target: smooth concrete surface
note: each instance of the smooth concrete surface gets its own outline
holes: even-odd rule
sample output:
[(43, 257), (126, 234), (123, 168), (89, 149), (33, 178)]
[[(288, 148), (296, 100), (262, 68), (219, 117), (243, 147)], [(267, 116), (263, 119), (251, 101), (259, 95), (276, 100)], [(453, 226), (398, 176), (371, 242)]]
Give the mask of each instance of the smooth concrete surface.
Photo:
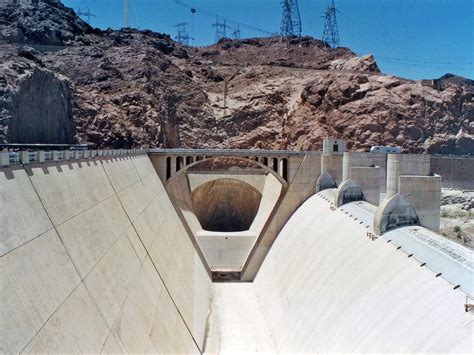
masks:
[(203, 253), (206, 260), (209, 266), (212, 271), (228, 271), (241, 272), (249, 253), (257, 238), (258, 234), (252, 231), (232, 232), (216, 232), (204, 230), (200, 230), (195, 233), (196, 240)]
[[(365, 201), (349, 202), (338, 208), (333, 205), (338, 189), (327, 189), (313, 196), (320, 165), (319, 157), (295, 157), (289, 167), (288, 185), (278, 193), (276, 176), (266, 176), (261, 203), (261, 217), (255, 218), (251, 228), (263, 230), (251, 249), (252, 263), (243, 266), (244, 278), (257, 274), (253, 283), (211, 283), (209, 273), (182, 217), (175, 208), (147, 156), (123, 157), (30, 166), (25, 170), (19, 166), (12, 169), (0, 169), (0, 221), (7, 227), (0, 229), (0, 352), (9, 353), (242, 353), (257, 352), (280, 353), (396, 353), (473, 353), (473, 311), (465, 312), (464, 305), (473, 295), (473, 252), (419, 226), (396, 228), (377, 238), (367, 238), (374, 227), (375, 206)], [(175, 186), (190, 190), (188, 178)], [(277, 199), (277, 208), (270, 208)]]
[(261, 264), (281, 230), (296, 209), (308, 198), (315, 193), (316, 182), (320, 174), (321, 162), (319, 155), (307, 155), (302, 157), (292, 157), (289, 164), (288, 183), (288, 187), (284, 188), (279, 199), (277, 208), (272, 212), (250, 254), (245, 264), (241, 278), (242, 281), (249, 281), (253, 280), (258, 271)]
[[(381, 171), (380, 167), (351, 167), (349, 174), (350, 179), (354, 181), (362, 190), (364, 194), (366, 201), (374, 205), (378, 205), (380, 201), (380, 197), (382, 186), (385, 186), (385, 179), (381, 177)], [(383, 181), (383, 184), (380, 183)]]
[[(196, 239), (212, 271), (241, 271), (250, 254), (251, 250), (257, 244), (257, 239), (260, 235), (273, 210), (275, 209), (282, 192), (282, 186), (279, 180), (271, 174), (266, 174), (265, 180), (257, 212), (248, 230), (239, 232), (220, 232), (204, 230), (199, 230), (195, 232)], [(242, 206), (242, 208), (249, 208), (252, 206)]]
[(0, 221), (2, 236), (0, 240), (0, 255), (3, 256), (18, 247), (41, 235), (54, 227), (48, 218), (29, 179), (27, 172), (23, 170), (9, 170), (5, 169), (0, 175), (0, 195), (2, 198), (0, 212)]
[(56, 352), (61, 353), (84, 352), (199, 352), (203, 349), (207, 317), (210, 308), (211, 286), (210, 277), (147, 156), (89, 160), (53, 165), (30, 165), (26, 171), (18, 167), (14, 170), (0, 170), (1, 221), (10, 226), (0, 231), (3, 256), (0, 260), (1, 291), (0, 348), (5, 353), (30, 352)]
[[(362, 186), (362, 181), (356, 180), (352, 169), (358, 169), (380, 167), (379, 181), (375, 181), (375, 176), (371, 177), (371, 182), (366, 184), (372, 188), (380, 189), (380, 192), (385, 192), (386, 184), (386, 168), (387, 154), (380, 153), (356, 152), (344, 152), (343, 159), (343, 173), (342, 177), (343, 181), (348, 179), (352, 179)], [(362, 178), (361, 180), (366, 180)]]
[(386, 197), (388, 198), (393, 196), (399, 192), (399, 179), (400, 175), (409, 175), (428, 176), (430, 173), (430, 155), (406, 154), (387, 154), (387, 176)]
[(342, 182), (343, 172), (343, 154), (339, 155), (321, 155), (321, 172), (328, 172), (336, 182), (336, 186)]
[(266, 321), (264, 317), (260, 303), (257, 297), (252, 283), (213, 283), (213, 301), (209, 324), (209, 331), (206, 339), (205, 354), (213, 354), (276, 353), (276, 348)]
[(422, 226), (434, 231), (439, 231), (441, 207), (441, 193), (442, 177), (438, 175), (432, 176), (401, 175), (399, 178), (399, 191), (415, 209)]
[(418, 352), (473, 353), (473, 313), (465, 312), (466, 294), (425, 267), (420, 267), (421, 260), (415, 259), (382, 238), (373, 241), (366, 236), (367, 226), (347, 216), (341, 209), (332, 209), (330, 202), (317, 194), (305, 202), (295, 213), (284, 227), (265, 260), (253, 284), (278, 352), (344, 353), (369, 352), (375, 353), (390, 352), (413, 353)]
[(198, 230), (199, 231), (203, 229), (196, 215), (193, 210), (193, 204), (191, 196), (192, 191), (190, 187), (189, 179), (187, 174), (183, 173), (176, 176), (166, 184), (166, 190), (170, 197), (173, 203), (176, 207), (181, 213), (183, 218), (183, 223), (187, 224), (194, 236)]

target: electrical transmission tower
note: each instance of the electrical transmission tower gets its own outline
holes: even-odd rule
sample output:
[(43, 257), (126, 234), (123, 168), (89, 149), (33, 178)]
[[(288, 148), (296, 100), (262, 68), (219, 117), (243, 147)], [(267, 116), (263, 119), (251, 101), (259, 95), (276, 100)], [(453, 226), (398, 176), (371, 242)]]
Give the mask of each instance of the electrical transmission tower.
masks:
[(232, 35), (233, 39), (238, 40), (241, 38), (241, 32), (239, 24), (237, 28), (234, 28), (234, 32), (233, 30)]
[(176, 28), (177, 26), (177, 36), (175, 37), (177, 42), (183, 45), (188, 46), (189, 46), (189, 39), (194, 40), (194, 38), (190, 37), (186, 27), (189, 24), (185, 22), (182, 22), (175, 25)]
[(87, 19), (86, 21), (89, 25), (91, 21), (91, 17), (97, 17), (89, 11), (91, 10), (89, 9), (86, 11), (82, 11), (79, 7), (78, 10), (77, 15), (81, 17), (81, 16), (85, 16)]
[(334, 1), (335, 0), (331, 0), (331, 2), (328, 6), (326, 11), (323, 17), (325, 19), (324, 23), (324, 27), (322, 39), (324, 43), (330, 47), (334, 48), (339, 46), (339, 36), (336, 16), (336, 12), (340, 12), (335, 8)]
[(225, 19), (222, 23), (220, 22), (219, 21), (218, 17), (216, 17), (216, 22), (211, 26), (215, 27), (215, 36), (216, 44), (220, 39), (228, 37), (227, 36), (226, 31), (227, 29), (231, 29), (231, 27), (227, 25)]
[(123, 23), (123, 28), (128, 28), (129, 26), (129, 19), (128, 4), (128, 0), (123, 0), (122, 5), (123, 5), (122, 9), (122, 13), (123, 19), (122, 17)]
[(283, 0), (281, 1), (283, 13), (280, 32), (282, 38), (301, 37), (302, 31), (302, 27), (301, 20), (298, 3), (298, 0)]

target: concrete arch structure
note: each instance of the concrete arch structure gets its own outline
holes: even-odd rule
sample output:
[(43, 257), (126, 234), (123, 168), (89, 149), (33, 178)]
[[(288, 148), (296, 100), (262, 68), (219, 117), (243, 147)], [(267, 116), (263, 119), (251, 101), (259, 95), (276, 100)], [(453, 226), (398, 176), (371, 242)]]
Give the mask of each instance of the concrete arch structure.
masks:
[[(265, 174), (247, 176), (228, 174), (211, 175), (210, 180), (207, 175), (193, 186), (194, 174), (188, 174), (185, 170), (178, 173), (167, 182), (167, 190), (176, 207), (181, 213), (184, 222), (189, 228), (195, 239), (195, 244), (202, 252), (215, 278), (221, 278), (236, 277), (240, 275), (250, 256), (253, 249), (258, 247), (262, 235), (271, 215), (278, 207), (287, 190), (286, 182), (270, 171), (265, 171)], [(220, 184), (223, 188), (222, 193), (226, 190), (225, 181), (236, 182), (242, 186), (247, 185), (249, 189), (255, 190), (259, 195), (258, 201), (247, 201), (248, 206), (239, 206), (240, 209), (253, 207), (258, 207), (256, 214), (247, 229), (238, 231), (222, 230), (207, 230), (202, 220), (199, 216), (201, 207), (196, 205), (199, 201), (194, 198), (199, 189), (206, 186), (216, 187)], [(232, 209), (233, 201), (229, 201), (230, 196), (213, 196), (218, 200), (223, 199), (228, 204), (220, 210)], [(252, 185), (257, 185), (247, 182), (252, 179), (257, 179), (262, 186), (260, 191)], [(245, 196), (240, 196), (240, 200), (245, 200)], [(205, 209), (212, 206), (206, 203)]]
[(386, 232), (401, 226), (418, 225), (420, 220), (413, 206), (400, 194), (397, 194), (384, 200), (378, 207), (374, 219), (374, 230), (376, 234), (381, 235)]
[[(230, 158), (245, 162), (249, 162), (253, 164), (257, 167), (261, 169), (266, 173), (272, 174), (283, 185), (287, 187), (289, 183), (284, 179), (284, 175), (287, 175), (287, 173), (281, 175), (278, 170), (273, 169), (273, 164), (272, 166), (266, 165), (262, 162), (252, 159), (252, 157), (232, 156)], [(166, 180), (166, 184), (171, 183), (173, 179), (178, 178), (180, 175), (188, 173), (191, 169), (196, 167), (201, 164), (212, 161), (212, 160), (222, 158), (227, 156), (213, 156), (209, 157), (201, 156), (196, 156), (202, 158), (198, 159), (194, 159), (193, 162), (188, 165), (184, 165), (178, 170), (168, 178)], [(182, 161), (186, 161), (189, 156), (179, 156), (174, 158)], [(280, 161), (287, 161), (287, 158), (280, 158), (279, 162)], [(168, 170), (168, 164), (165, 169)], [(234, 178), (239, 179), (238, 176)]]
[(328, 189), (337, 188), (337, 184), (335, 180), (329, 172), (325, 171), (323, 172), (322, 172), (318, 179), (316, 183), (316, 192), (319, 192)]
[(362, 188), (356, 183), (352, 180), (348, 179), (341, 183), (338, 188), (335, 199), (335, 204), (337, 208), (347, 203), (357, 201), (366, 201)]

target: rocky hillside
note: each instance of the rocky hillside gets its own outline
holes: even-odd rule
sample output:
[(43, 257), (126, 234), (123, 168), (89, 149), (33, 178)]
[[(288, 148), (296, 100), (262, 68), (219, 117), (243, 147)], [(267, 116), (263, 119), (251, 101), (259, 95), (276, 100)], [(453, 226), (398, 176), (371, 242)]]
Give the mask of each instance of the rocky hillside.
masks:
[(346, 137), (350, 149), (364, 150), (373, 145), (399, 145), (404, 151), (419, 152), (466, 154), (474, 152), (474, 113), (472, 97), (472, 80), (444, 80), (442, 89), (404, 79), (382, 74), (372, 56), (357, 57), (347, 48), (326, 50), (321, 42), (311, 38), (285, 43), (278, 38), (223, 40), (212, 46), (201, 48), (184, 47), (172, 41), (169, 36), (149, 31), (126, 30), (118, 31), (92, 29), (70, 10), (62, 5), (42, 1), (36, 6), (0, 6), (0, 142), (67, 142), (92, 143), (98, 147), (203, 147), (305, 149), (319, 149), (322, 136)]

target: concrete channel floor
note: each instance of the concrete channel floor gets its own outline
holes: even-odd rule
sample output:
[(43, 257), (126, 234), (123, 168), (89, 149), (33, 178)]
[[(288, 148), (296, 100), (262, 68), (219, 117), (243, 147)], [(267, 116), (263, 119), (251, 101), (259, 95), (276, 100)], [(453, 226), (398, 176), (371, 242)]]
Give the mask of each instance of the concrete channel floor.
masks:
[(212, 308), (209, 320), (209, 328), (205, 343), (204, 353), (208, 354), (245, 353), (277, 353), (276, 348), (252, 283), (213, 283), (213, 299)]

